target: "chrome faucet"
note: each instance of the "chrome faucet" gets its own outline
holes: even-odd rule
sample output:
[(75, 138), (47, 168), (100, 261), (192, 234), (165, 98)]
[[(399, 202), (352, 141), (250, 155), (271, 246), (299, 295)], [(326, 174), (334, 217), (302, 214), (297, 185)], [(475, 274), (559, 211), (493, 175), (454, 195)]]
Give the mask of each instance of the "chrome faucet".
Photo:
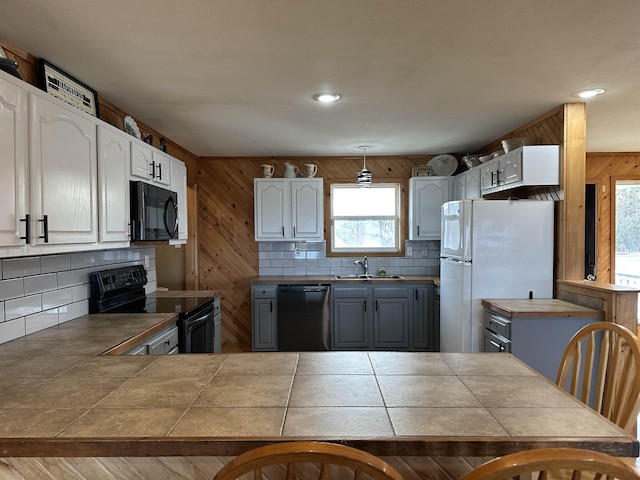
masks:
[(358, 265), (362, 266), (364, 271), (363, 274), (365, 275), (369, 275), (369, 269), (368, 260), (366, 256), (364, 256), (363, 260), (357, 260), (353, 261), (354, 265)]

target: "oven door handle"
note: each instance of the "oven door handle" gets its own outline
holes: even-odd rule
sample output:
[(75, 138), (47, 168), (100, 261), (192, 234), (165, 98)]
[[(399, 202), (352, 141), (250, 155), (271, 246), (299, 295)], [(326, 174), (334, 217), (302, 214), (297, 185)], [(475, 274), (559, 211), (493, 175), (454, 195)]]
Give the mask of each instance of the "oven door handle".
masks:
[(213, 306), (204, 311), (198, 316), (194, 318), (186, 318), (183, 320), (187, 331), (191, 331), (196, 327), (209, 320), (213, 316), (214, 312)]

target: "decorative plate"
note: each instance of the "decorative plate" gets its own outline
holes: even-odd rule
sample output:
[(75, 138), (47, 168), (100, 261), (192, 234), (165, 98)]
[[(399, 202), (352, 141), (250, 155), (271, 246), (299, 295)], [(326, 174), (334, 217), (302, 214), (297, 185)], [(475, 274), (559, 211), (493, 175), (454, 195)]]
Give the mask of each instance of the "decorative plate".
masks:
[(124, 127), (126, 132), (135, 137), (139, 139), (141, 139), (141, 134), (136, 122), (135, 121), (132, 117), (127, 115), (124, 119)]
[(456, 157), (450, 154), (441, 154), (432, 158), (427, 164), (429, 166), (433, 169), (434, 175), (439, 176), (450, 176), (457, 170), (458, 166), (458, 161)]

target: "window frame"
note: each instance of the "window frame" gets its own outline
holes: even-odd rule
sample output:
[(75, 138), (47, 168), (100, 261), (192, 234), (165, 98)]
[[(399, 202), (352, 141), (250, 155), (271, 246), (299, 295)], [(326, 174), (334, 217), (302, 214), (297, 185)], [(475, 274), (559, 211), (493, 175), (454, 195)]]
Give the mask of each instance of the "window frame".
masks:
[[(400, 182), (387, 182), (383, 183), (375, 183), (368, 187), (361, 187), (354, 183), (334, 183), (330, 184), (329, 206), (329, 213), (328, 218), (330, 225), (330, 253), (335, 255), (359, 253), (365, 254), (396, 255), (402, 253), (402, 234), (401, 229), (403, 228), (402, 215), (402, 196), (403, 190)], [(368, 216), (334, 216), (333, 199), (335, 198), (333, 192), (335, 188), (353, 188), (357, 189), (392, 188), (395, 190), (395, 215), (391, 216), (378, 216), (374, 217)], [(335, 237), (334, 220), (342, 218), (352, 220), (390, 220), (395, 222), (395, 246), (386, 248), (384, 247), (363, 247), (363, 246), (344, 248), (337, 248), (335, 245)]]

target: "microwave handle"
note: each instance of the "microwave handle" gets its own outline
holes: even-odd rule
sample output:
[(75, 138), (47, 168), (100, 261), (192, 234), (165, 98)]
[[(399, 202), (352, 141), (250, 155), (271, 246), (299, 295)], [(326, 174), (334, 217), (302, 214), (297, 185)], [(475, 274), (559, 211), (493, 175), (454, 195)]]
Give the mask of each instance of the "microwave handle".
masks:
[[(165, 204), (164, 221), (165, 226), (166, 230), (169, 234), (170, 238), (174, 238), (177, 232), (178, 228), (178, 208), (177, 204), (174, 199), (170, 196)], [(167, 212), (172, 206), (174, 214), (175, 220), (174, 224), (170, 227), (167, 222), (167, 218), (168, 216)]]

